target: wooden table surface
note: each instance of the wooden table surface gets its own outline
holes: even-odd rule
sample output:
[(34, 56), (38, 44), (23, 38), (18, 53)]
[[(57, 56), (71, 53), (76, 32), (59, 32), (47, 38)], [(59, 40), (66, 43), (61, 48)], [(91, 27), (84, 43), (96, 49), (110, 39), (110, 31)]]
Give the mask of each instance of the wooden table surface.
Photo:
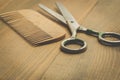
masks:
[[(66, 54), (60, 51), (59, 47), (62, 40), (54, 43), (41, 46), (37, 47), (34, 47), (29, 44), (17, 34), (7, 25), (1, 21), (0, 22), (0, 80), (120, 80), (120, 47), (113, 47), (105, 46), (99, 43), (96, 38), (86, 35), (82, 33), (78, 33), (78, 37), (86, 41), (88, 45), (87, 51), (83, 53), (79, 54)], [(80, 23), (88, 28), (91, 28), (100, 31), (109, 31), (116, 32), (120, 33), (120, 0), (58, 0), (61, 2), (65, 5), (77, 20)], [(55, 10), (56, 10), (56, 6), (54, 4), (56, 0), (0, 0), (0, 13), (16, 10), (29, 8), (30, 9), (34, 9), (38, 10), (39, 9), (35, 8), (38, 3), (41, 3)], [(63, 26), (65, 25), (58, 24), (66, 30), (66, 38), (70, 37), (68, 30)]]

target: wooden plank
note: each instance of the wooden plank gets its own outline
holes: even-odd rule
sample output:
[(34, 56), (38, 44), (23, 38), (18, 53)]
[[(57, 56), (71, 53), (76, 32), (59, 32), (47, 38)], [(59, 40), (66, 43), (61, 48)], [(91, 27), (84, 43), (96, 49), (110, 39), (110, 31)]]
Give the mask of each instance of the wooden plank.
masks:
[[(68, 54), (65, 54), (59, 50), (61, 40), (60, 42), (58, 42), (38, 47), (33, 47), (28, 44), (5, 24), (1, 22), (0, 23), (0, 75), (0, 79), (3, 80), (120, 80), (120, 70), (119, 68), (120, 64), (119, 59), (120, 61), (120, 47), (112, 47), (104, 46), (98, 43), (97, 39), (93, 37), (84, 35), (83, 33), (78, 34), (78, 37), (86, 41), (88, 45), (87, 51), (81, 54), (72, 55)], [(120, 17), (119, 11), (120, 11), (119, 5), (120, 1), (118, 0), (99, 0), (96, 6), (93, 10), (89, 12), (92, 8), (92, 3), (95, 3), (95, 0), (60, 0), (70, 11), (77, 20), (80, 23), (84, 26), (101, 31), (112, 31), (119, 32), (120, 34), (120, 26), (119, 28), (120, 21), (119, 17)], [(4, 8), (0, 8), (1, 12), (0, 13), (13, 10), (26, 8), (30, 8), (35, 4), (39, 2), (44, 4), (52, 9), (56, 10), (55, 5), (52, 4), (54, 4), (56, 0), (25, 0), (21, 2), (20, 0), (13, 0), (8, 4), (3, 1), (2, 2), (2, 3), (7, 4)], [(66, 38), (69, 37), (69, 33), (67, 29), (63, 28), (68, 32)], [(64, 27), (66, 25), (60, 25)], [(89, 13), (89, 15), (86, 14)], [(15, 5), (17, 4), (18, 6)]]
[[(98, 43), (98, 41), (93, 37), (80, 34), (78, 37), (85, 40), (88, 44), (88, 48), (87, 51), (82, 54), (78, 54), (74, 55), (64, 54), (61, 52), (54, 61), (45, 73), (43, 77), (42, 76), (42, 80), (119, 80), (120, 78), (120, 70), (119, 68), (120, 64), (119, 59), (120, 61), (120, 47), (112, 47), (104, 46)], [(88, 28), (97, 29), (95, 30), (102, 31), (114, 31), (120, 33), (120, 26), (118, 26), (120, 23), (120, 21), (118, 17), (120, 17), (120, 10), (119, 5), (120, 1), (118, 0), (99, 0), (98, 4), (96, 6), (85, 19), (86, 20), (82, 21), (82, 25), (87, 27)], [(76, 11), (76, 14), (79, 15), (78, 12), (80, 11)], [(79, 23), (81, 23), (80, 21)]]

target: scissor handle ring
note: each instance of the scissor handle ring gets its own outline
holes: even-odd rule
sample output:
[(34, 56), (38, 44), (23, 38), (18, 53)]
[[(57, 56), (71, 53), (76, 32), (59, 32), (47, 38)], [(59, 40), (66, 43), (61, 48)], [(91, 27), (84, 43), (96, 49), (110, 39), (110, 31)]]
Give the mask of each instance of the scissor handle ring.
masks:
[[(112, 32), (107, 32), (103, 33), (99, 33), (99, 42), (105, 45), (110, 46), (120, 46), (120, 34)], [(119, 39), (116, 41), (106, 40), (105, 37), (111, 37)]]
[[(63, 52), (70, 53), (74, 53), (72, 54), (84, 52), (86, 49), (87, 44), (86, 43), (85, 41), (75, 38), (67, 38), (69, 39), (64, 39), (66, 40), (62, 41), (61, 45), (61, 49)], [(72, 49), (65, 46), (68, 45), (72, 45), (73, 44), (77, 44), (81, 46), (81, 47), (77, 49)]]

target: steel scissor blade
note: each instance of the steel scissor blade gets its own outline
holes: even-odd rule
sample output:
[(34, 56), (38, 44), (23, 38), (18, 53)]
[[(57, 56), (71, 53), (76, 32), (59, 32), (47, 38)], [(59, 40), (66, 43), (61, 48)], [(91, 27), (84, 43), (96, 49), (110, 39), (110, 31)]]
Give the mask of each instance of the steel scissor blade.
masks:
[(72, 15), (61, 3), (57, 2), (56, 3), (56, 4), (62, 14), (66, 21), (70, 21), (75, 23), (72, 23), (75, 25), (73, 26), (77, 28), (76, 29), (80, 26), (77, 22)]
[(67, 24), (66, 21), (63, 16), (52, 10), (45, 6), (41, 4), (39, 4), (39, 7), (51, 15), (59, 20), (65, 24)]

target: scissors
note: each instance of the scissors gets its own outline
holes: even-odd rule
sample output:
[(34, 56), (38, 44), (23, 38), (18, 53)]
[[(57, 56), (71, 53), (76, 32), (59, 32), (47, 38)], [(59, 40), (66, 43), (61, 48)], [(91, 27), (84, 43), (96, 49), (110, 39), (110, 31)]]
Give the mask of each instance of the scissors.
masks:
[[(62, 4), (63, 3), (57, 2), (56, 1), (56, 5), (60, 11), (62, 15), (59, 14), (45, 6), (41, 4), (39, 4), (39, 7), (43, 9), (45, 11), (59, 20), (65, 24), (68, 25), (69, 28), (72, 36), (69, 38), (62, 41), (61, 46), (61, 50), (67, 53), (74, 53), (72, 54), (76, 53), (80, 53), (85, 51), (87, 47), (87, 46), (86, 42), (78, 38), (77, 37), (77, 32), (79, 31), (87, 34), (90, 35), (97, 37), (99, 42), (104, 45), (111, 46), (120, 46), (120, 35), (119, 33), (111, 32), (99, 32), (94, 30), (88, 29), (78, 24), (77, 22), (71, 14)], [(72, 44), (76, 44), (80, 46), (80, 48), (75, 49), (67, 47), (69, 46), (67, 45), (74, 45)], [(114, 38), (118, 39), (116, 40), (110, 40), (106, 39), (107, 37)]]

